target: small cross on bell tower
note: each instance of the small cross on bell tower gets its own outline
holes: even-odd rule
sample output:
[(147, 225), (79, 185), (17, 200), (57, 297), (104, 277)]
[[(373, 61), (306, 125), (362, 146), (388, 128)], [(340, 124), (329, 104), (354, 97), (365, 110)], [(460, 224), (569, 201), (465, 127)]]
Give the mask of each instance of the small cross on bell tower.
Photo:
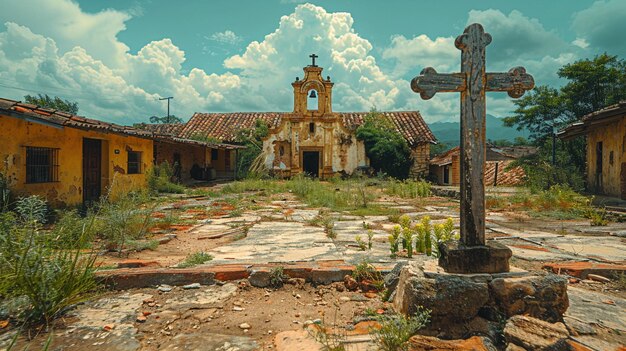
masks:
[(312, 63), (311, 66), (313, 67), (317, 67), (317, 66), (315, 62), (316, 58), (318, 58), (318, 55), (314, 54), (312, 54), (308, 56), (312, 59)]

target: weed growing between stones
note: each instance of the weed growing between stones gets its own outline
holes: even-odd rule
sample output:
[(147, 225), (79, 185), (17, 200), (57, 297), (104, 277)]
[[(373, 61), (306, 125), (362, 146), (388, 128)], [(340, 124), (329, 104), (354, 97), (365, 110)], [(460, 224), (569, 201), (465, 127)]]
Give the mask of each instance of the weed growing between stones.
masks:
[(337, 302), (333, 303), (335, 307), (333, 321), (330, 326), (326, 321), (325, 314), (322, 310), (320, 313), (322, 318), (320, 323), (309, 326), (307, 329), (308, 334), (316, 340), (321, 346), (322, 351), (346, 351), (345, 342), (347, 337), (345, 332), (339, 332), (337, 326), (337, 317), (339, 306)]
[(130, 241), (144, 238), (152, 224), (152, 213), (156, 204), (153, 204), (151, 208), (141, 208), (145, 201), (141, 194), (135, 193), (131, 193), (114, 201), (110, 201), (106, 198), (102, 199), (99, 205), (99, 217), (106, 224), (100, 233), (101, 238), (104, 239), (109, 249), (117, 250), (121, 256), (123, 247)]
[(370, 229), (369, 228), (367, 234), (368, 240), (368, 244), (367, 242), (368, 250), (372, 250), (373, 244), (374, 232)]
[(336, 234), (334, 230), (334, 219), (327, 210), (322, 209), (317, 216), (307, 222), (312, 225), (317, 226), (324, 228), (327, 237), (331, 239), (336, 239)]
[(284, 274), (284, 267), (280, 266), (271, 269), (269, 275), (269, 285), (274, 288), (278, 288), (282, 287), (284, 283), (289, 277)]
[(389, 242), (390, 246), (391, 256), (394, 257), (396, 256), (399, 250), (399, 243), (401, 232), (401, 228), (398, 224), (392, 228), (392, 233), (389, 237)]
[(370, 334), (381, 351), (403, 351), (408, 349), (407, 341), (421, 329), (427, 325), (430, 319), (430, 311), (423, 308), (419, 307), (415, 315), (408, 317), (400, 314), (394, 315), (383, 315), (377, 318), (381, 328), (374, 328), (370, 329)]
[(429, 215), (422, 217), (419, 222), (412, 225), (410, 217), (403, 215), (398, 218), (399, 225), (393, 227), (392, 233), (389, 237), (390, 251), (392, 257), (397, 257), (399, 250), (399, 243), (401, 240), (403, 250), (406, 250), (407, 258), (412, 258), (414, 245), (415, 252), (428, 255), (439, 256), (438, 248), (440, 243), (455, 239), (458, 239), (458, 235), (454, 235), (454, 222), (450, 217), (443, 223), (432, 225)]
[(364, 240), (363, 242), (361, 235), (356, 235), (355, 238), (355, 240), (359, 248), (359, 250), (364, 251), (368, 250), (367, 249), (367, 244)]
[(383, 278), (380, 272), (367, 260), (363, 260), (355, 266), (353, 271), (352, 276), (356, 281), (360, 283), (365, 282), (369, 282), (373, 284), (380, 291), (384, 287), (384, 283)]
[(413, 232), (410, 227), (403, 227), (402, 230), (402, 235), (403, 247), (406, 249), (408, 258), (412, 258), (413, 254), (413, 249), (412, 245), (413, 239)]
[(596, 209), (590, 208), (587, 213), (586, 216), (587, 217), (592, 221), (590, 222), (591, 226), (604, 226), (608, 225), (607, 213), (606, 209), (602, 208), (603, 209)]
[(187, 256), (184, 261), (183, 261), (176, 266), (176, 268), (187, 268), (202, 264), (209, 261), (213, 259), (213, 257), (209, 254), (205, 252), (201, 251), (194, 253)]

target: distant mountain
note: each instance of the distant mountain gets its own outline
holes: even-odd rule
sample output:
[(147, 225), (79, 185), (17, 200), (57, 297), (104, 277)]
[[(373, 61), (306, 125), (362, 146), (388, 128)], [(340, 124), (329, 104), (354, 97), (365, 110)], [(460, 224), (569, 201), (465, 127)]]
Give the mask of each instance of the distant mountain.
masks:
[[(502, 119), (488, 114), (487, 113), (486, 118), (487, 127), (486, 125), (487, 139), (490, 140), (501, 140), (503, 139), (512, 141), (517, 137), (523, 137), (528, 138), (529, 133), (526, 131), (518, 131), (514, 128), (504, 126)], [(451, 147), (458, 146), (460, 142), (460, 122), (438, 122), (429, 124), (429, 127), (440, 143), (448, 144)]]

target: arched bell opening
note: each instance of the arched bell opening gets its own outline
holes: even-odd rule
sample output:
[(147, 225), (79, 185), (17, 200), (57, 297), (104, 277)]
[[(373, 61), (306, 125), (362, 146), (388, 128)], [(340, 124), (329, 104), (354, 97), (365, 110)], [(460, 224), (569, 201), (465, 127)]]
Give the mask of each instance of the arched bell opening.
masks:
[(319, 110), (319, 95), (316, 89), (310, 89), (307, 93), (307, 110), (315, 110), (313, 111)]

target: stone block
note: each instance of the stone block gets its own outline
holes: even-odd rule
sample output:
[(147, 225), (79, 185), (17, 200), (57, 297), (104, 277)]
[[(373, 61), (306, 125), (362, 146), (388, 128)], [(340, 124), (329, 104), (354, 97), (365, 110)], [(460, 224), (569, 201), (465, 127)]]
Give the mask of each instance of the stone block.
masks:
[(419, 305), (432, 311), (432, 319), (434, 324), (444, 323), (448, 321), (454, 322), (470, 320), (477, 316), (479, 311), (489, 301), (489, 289), (486, 283), (478, 282), (456, 275), (444, 275), (433, 278), (426, 278), (420, 263), (412, 262), (402, 269), (394, 301), (394, 306), (399, 312), (410, 315), (417, 311)]
[(412, 261), (401, 270), (399, 280), (393, 300), (393, 306), (396, 311), (408, 315), (414, 314), (420, 306), (431, 310), (431, 323), (427, 329), (439, 337), (450, 338), (458, 338), (475, 333), (482, 335), (496, 335), (494, 327), (498, 325), (502, 315), (511, 316), (519, 314), (526, 314), (551, 322), (561, 321), (563, 314), (568, 307), (567, 280), (556, 275), (537, 276), (521, 271), (490, 274), (454, 274), (431, 269), (433, 262), (418, 262)]
[(432, 336), (416, 335), (409, 339), (408, 344), (408, 351), (426, 351), (430, 350), (451, 351), (488, 351), (495, 350), (495, 348), (488, 339), (475, 336), (465, 340), (442, 340)]
[(568, 346), (567, 341), (569, 334), (563, 323), (551, 323), (527, 316), (517, 315), (512, 317), (508, 320), (504, 329), (504, 334), (508, 343), (516, 345), (528, 350), (546, 351), (551, 350), (567, 350)]
[(489, 285), (491, 292), (496, 303), (500, 310), (508, 317), (521, 314), (524, 314), (550, 322), (556, 322), (561, 321), (563, 315), (569, 306), (569, 302), (567, 292), (567, 278), (554, 275), (548, 275), (546, 276), (535, 276), (493, 279)]
[(252, 270), (249, 275), (248, 278), (250, 285), (261, 288), (268, 287), (270, 284), (270, 274), (269, 270)]
[(334, 282), (338, 282), (343, 281), (345, 276), (350, 274), (353, 272), (350, 270), (338, 269), (326, 268), (321, 269), (312, 269), (310, 273), (310, 281), (314, 284), (328, 285)]
[(497, 242), (489, 241), (485, 246), (466, 246), (457, 241), (450, 241), (440, 244), (439, 248), (441, 254), (439, 258), (439, 264), (446, 272), (453, 273), (500, 273), (509, 271), (509, 260), (512, 255), (512, 251), (506, 246)]

